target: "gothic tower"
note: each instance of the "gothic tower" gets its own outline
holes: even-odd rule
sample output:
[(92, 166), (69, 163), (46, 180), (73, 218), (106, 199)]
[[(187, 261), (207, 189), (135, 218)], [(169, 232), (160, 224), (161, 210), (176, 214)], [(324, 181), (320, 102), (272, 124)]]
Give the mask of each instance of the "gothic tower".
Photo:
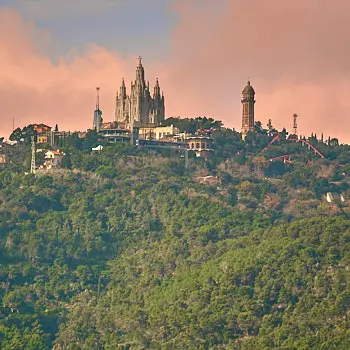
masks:
[(255, 99), (254, 101), (255, 92), (253, 88), (250, 84), (250, 80), (249, 82), (248, 80), (247, 85), (243, 90), (242, 93), (242, 100), (241, 100), (243, 108), (242, 111), (242, 129), (241, 127), (242, 138), (244, 139), (249, 131), (254, 131), (254, 109)]
[(119, 95), (117, 94), (116, 99), (115, 120), (121, 125), (128, 128), (132, 125), (143, 126), (159, 125), (165, 118), (164, 96), (160, 94), (160, 87), (157, 79), (154, 89), (153, 97), (152, 98), (149, 86), (149, 81), (146, 85), (144, 68), (142, 64), (142, 60), (140, 56), (138, 59), (138, 64), (136, 70), (136, 78), (134, 82), (131, 82), (131, 88), (130, 95), (127, 95), (124, 80), (122, 82)]
[(129, 118), (130, 106), (130, 100), (128, 96), (127, 97), (125, 82), (123, 77), (119, 93), (119, 95), (117, 92), (116, 101), (116, 106), (115, 113), (116, 121), (119, 122), (123, 122), (128, 123), (130, 122)]
[(151, 117), (151, 122), (158, 125), (164, 120), (165, 113), (165, 109), (164, 96), (160, 91), (160, 87), (159, 82), (157, 77), (156, 82), (156, 84), (154, 88), (153, 99), (153, 109)]

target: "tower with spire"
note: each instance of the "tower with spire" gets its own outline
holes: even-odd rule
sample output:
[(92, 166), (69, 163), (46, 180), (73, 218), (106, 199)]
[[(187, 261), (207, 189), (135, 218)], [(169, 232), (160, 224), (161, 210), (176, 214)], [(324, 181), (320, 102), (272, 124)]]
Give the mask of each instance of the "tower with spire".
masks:
[(255, 96), (255, 92), (252, 86), (251, 85), (249, 79), (246, 86), (243, 90), (242, 93), (242, 124), (241, 131), (243, 140), (244, 139), (249, 131), (254, 131), (254, 106), (255, 102), (254, 98)]
[(157, 78), (152, 97), (151, 94), (148, 81), (146, 85), (144, 69), (142, 62), (142, 58), (138, 56), (138, 64), (136, 70), (136, 80), (131, 83), (130, 95), (127, 95), (124, 79), (122, 80), (122, 84), (116, 98), (115, 119), (118, 124), (128, 128), (132, 125), (141, 126), (159, 125), (165, 118), (165, 110), (164, 97), (161, 93), (158, 79)]
[(100, 110), (99, 101), (99, 87), (96, 87), (96, 107), (94, 112), (93, 123), (93, 129), (96, 129), (96, 131), (100, 131), (102, 124), (103, 121), (102, 116), (102, 111)]
[(158, 78), (157, 77), (156, 82), (155, 87), (154, 87), (152, 112), (151, 115), (152, 122), (156, 124), (160, 124), (165, 118), (165, 113), (164, 96), (161, 92)]

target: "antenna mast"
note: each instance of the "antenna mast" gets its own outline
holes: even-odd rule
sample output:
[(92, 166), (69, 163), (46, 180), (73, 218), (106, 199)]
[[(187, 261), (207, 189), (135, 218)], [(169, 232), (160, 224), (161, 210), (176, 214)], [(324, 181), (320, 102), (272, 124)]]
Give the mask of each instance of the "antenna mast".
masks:
[(96, 102), (96, 110), (99, 110), (99, 92), (100, 88), (98, 87), (96, 87), (96, 95), (97, 93)]
[(35, 140), (33, 135), (31, 138), (32, 157), (31, 160), (31, 168), (30, 173), (32, 174), (36, 174), (36, 165), (35, 156), (36, 152), (35, 147)]
[(297, 114), (293, 114), (293, 134), (296, 135), (298, 134), (297, 129), (297, 120), (298, 116)]

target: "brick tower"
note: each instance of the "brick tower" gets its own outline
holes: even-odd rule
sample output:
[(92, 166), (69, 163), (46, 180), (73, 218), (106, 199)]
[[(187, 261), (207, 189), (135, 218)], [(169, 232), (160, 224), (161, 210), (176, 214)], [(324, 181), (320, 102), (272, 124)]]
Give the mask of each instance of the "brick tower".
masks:
[(249, 131), (254, 131), (254, 106), (255, 102), (254, 98), (255, 96), (255, 92), (253, 88), (250, 84), (250, 81), (248, 81), (246, 87), (243, 89), (242, 94), (242, 100), (241, 100), (243, 108), (242, 111), (242, 124), (241, 131), (243, 140), (244, 139)]

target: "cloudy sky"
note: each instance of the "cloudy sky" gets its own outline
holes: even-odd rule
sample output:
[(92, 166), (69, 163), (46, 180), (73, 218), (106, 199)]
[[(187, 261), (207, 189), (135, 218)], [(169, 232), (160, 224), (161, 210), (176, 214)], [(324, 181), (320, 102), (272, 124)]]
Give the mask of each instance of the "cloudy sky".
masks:
[(134, 78), (138, 55), (142, 56), (147, 78), (152, 84), (157, 76), (165, 95), (167, 116), (210, 116), (223, 121), (226, 126), (240, 129), (241, 93), (249, 77), (256, 91), (256, 119), (266, 124), (270, 117), (275, 127), (291, 129), (293, 112), (299, 114), (299, 129), (302, 134), (316, 133), (339, 138), (342, 142), (350, 142), (350, 0), (296, 0), (290, 1), (270, 0), (29, 0), (0, 0), (0, 90), (1, 112), (0, 135), (7, 136), (12, 128), (12, 118), (19, 127), (33, 122), (56, 123), (64, 130), (82, 130), (91, 126), (95, 99), (95, 87), (100, 86), (103, 115), (106, 121), (113, 120), (115, 94), (124, 76), (128, 86)]

